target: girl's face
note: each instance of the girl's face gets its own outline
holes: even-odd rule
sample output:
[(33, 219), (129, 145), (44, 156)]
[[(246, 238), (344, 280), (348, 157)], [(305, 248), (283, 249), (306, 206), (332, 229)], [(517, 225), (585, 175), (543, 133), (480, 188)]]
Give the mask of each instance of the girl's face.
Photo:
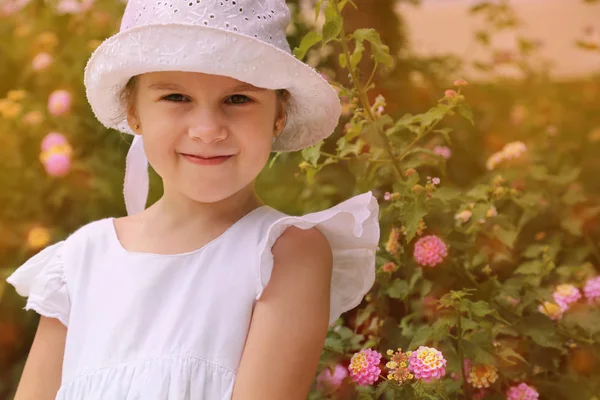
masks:
[(162, 177), (165, 192), (177, 191), (196, 201), (206, 203), (220, 201), (250, 186), (267, 162), (271, 150), (272, 138), (282, 130), (285, 118), (284, 108), (275, 91), (258, 88), (228, 77), (186, 72), (157, 72), (137, 76), (133, 103), (128, 116), (130, 126), (140, 125), (136, 132), (143, 135), (145, 152), (152, 167)]

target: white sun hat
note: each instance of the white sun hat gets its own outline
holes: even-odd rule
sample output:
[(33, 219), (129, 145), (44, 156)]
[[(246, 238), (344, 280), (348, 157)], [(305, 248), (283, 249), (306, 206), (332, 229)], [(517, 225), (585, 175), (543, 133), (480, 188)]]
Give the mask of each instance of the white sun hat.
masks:
[[(88, 100), (96, 117), (104, 126), (134, 135), (127, 121), (127, 110), (120, 97), (123, 89), (131, 77), (145, 73), (163, 71), (198, 72), (229, 77), (266, 89), (286, 89), (290, 94), (285, 128), (273, 144), (273, 151), (294, 151), (313, 145), (331, 134), (337, 125), (342, 110), (336, 91), (312, 68), (294, 57), (291, 53), (285, 32), (290, 20), (290, 12), (284, 0), (129, 0), (124, 13), (119, 33), (105, 40), (92, 54), (85, 69), (84, 81)], [(148, 192), (148, 162), (143, 149), (142, 135), (135, 135), (127, 159), (124, 193), (128, 215), (145, 210)]]

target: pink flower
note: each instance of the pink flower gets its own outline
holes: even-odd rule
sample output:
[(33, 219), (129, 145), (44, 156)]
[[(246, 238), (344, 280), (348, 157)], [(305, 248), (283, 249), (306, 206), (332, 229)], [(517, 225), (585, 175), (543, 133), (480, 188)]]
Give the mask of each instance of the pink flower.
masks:
[(600, 276), (588, 279), (583, 289), (585, 296), (590, 304), (597, 303), (600, 299)]
[(434, 153), (444, 158), (444, 159), (448, 159), (450, 158), (452, 153), (450, 149), (451, 148), (449, 148), (445, 146), (436, 146), (433, 151), (434, 151)]
[(383, 263), (382, 270), (385, 272), (393, 273), (397, 268), (396, 264), (393, 262), (388, 262), (384, 264)]
[(524, 383), (514, 386), (510, 387), (507, 393), (507, 400), (537, 400), (539, 397), (539, 393), (532, 387)]
[(462, 79), (458, 79), (453, 82), (453, 85), (456, 87), (467, 86), (468, 84), (468, 82)]
[(447, 255), (447, 245), (438, 237), (434, 235), (429, 235), (420, 239), (415, 243), (414, 256), (417, 262), (422, 266), (426, 266), (433, 267), (441, 263)]
[(381, 370), (379, 367), (382, 355), (379, 353), (371, 349), (364, 349), (359, 352), (354, 354), (351, 359), (351, 362), (348, 368), (349, 369), (351, 378), (358, 384), (362, 386), (373, 384), (378, 380)]
[(40, 71), (45, 69), (51, 65), (53, 61), (53, 57), (49, 54), (44, 52), (37, 54), (34, 58), (32, 62), (32, 66), (35, 71)]
[(64, 114), (70, 111), (72, 100), (71, 94), (65, 90), (57, 90), (52, 93), (49, 98), (48, 105), (48, 110), (52, 116), (59, 116)]
[(572, 285), (568, 284), (561, 284), (556, 287), (553, 293), (553, 297), (555, 301), (560, 307), (562, 311), (566, 311), (569, 307), (571, 303), (577, 302), (582, 296), (580, 292), (577, 288)]
[(324, 369), (317, 377), (317, 388), (321, 390), (325, 390), (328, 392), (334, 391), (339, 388), (343, 381), (348, 375), (348, 372), (344, 366), (337, 364), (334, 369), (333, 374), (329, 368)]
[(65, 136), (59, 133), (55, 132), (50, 132), (43, 139), (41, 144), (41, 148), (42, 152), (48, 151), (54, 147), (62, 146), (69, 143), (68, 142)]
[(426, 382), (436, 379), (441, 379), (445, 374), (446, 361), (441, 352), (436, 349), (424, 346), (420, 346), (417, 350), (411, 353), (409, 357), (409, 369), (414, 375), (416, 379), (420, 379)]
[(458, 95), (458, 94), (455, 90), (449, 89), (445, 91), (445, 97), (448, 98), (453, 99), (457, 97)]
[(95, 1), (96, 0), (60, 0), (56, 8), (58, 14), (78, 14), (89, 10)]
[(67, 175), (70, 170), (71, 164), (70, 155), (66, 154), (55, 153), (48, 156), (43, 163), (46, 171), (49, 176), (56, 177), (61, 177)]
[(439, 185), (441, 181), (439, 177), (435, 177), (431, 179), (433, 180), (432, 181), (433, 185)]
[(388, 201), (391, 200), (391, 193), (389, 192), (385, 192), (384, 196), (384, 200)]

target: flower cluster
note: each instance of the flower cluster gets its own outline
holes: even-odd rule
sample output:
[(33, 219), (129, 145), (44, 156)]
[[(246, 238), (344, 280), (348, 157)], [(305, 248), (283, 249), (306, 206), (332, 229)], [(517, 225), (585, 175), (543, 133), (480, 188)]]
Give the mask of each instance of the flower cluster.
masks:
[(446, 146), (436, 146), (433, 150), (435, 154), (436, 154), (447, 160), (451, 158), (451, 153), (452, 155), (451, 149)]
[(22, 106), (20, 102), (26, 97), (26, 92), (22, 90), (13, 90), (8, 92), (6, 98), (0, 100), (0, 117), (7, 119), (11, 119), (16, 117), (20, 114), (22, 110)]
[(331, 368), (326, 368), (318, 375), (316, 380), (318, 389), (323, 390), (329, 392), (334, 391), (340, 387), (343, 381), (348, 375), (348, 371), (343, 365), (337, 364), (334, 368), (332, 373)]
[(350, 375), (353, 380), (360, 385), (365, 386), (375, 383), (378, 379), (381, 372), (379, 366), (382, 355), (376, 351), (369, 349), (364, 349), (359, 352), (354, 354), (351, 360), (349, 367)]
[(472, 212), (469, 210), (464, 210), (462, 211), (457, 213), (454, 218), (459, 224), (463, 224), (469, 221), (472, 216)]
[(33, 228), (29, 231), (27, 241), (28, 247), (34, 250), (40, 249), (46, 246), (50, 242), (51, 236), (49, 231), (44, 227), (39, 226)]
[(559, 284), (555, 289), (553, 293), (553, 297), (556, 303), (559, 305), (563, 312), (569, 308), (571, 304), (578, 301), (582, 297), (580, 292), (575, 286), (568, 284)]
[(412, 353), (410, 351), (405, 353), (404, 354), (400, 348), (395, 352), (392, 350), (388, 350), (387, 353), (391, 357), (391, 361), (386, 364), (386, 367), (390, 370), (387, 376), (388, 380), (392, 380), (397, 382), (397, 383), (401, 384), (409, 380), (413, 379), (414, 375), (409, 371), (409, 357)]
[(436, 349), (424, 346), (420, 346), (416, 351), (412, 352), (409, 358), (409, 370), (414, 374), (415, 378), (428, 382), (432, 380), (442, 378), (445, 374), (446, 361), (442, 353)]
[(518, 385), (510, 387), (507, 393), (507, 400), (537, 400), (539, 397), (539, 393), (532, 387), (524, 383), (521, 383)]
[[(445, 374), (446, 361), (442, 353), (436, 349), (428, 347), (422, 346), (412, 353), (411, 351), (403, 352), (400, 348), (396, 351), (388, 350), (386, 355), (390, 356), (390, 360), (385, 365), (388, 370), (387, 379), (401, 384), (413, 379), (417, 379), (427, 382), (434, 380), (441, 379)], [(371, 349), (364, 349), (359, 352), (354, 354), (348, 367), (352, 380), (358, 384), (363, 386), (375, 383), (378, 379), (381, 370), (379, 366), (382, 356), (381, 354)]]
[(548, 316), (550, 319), (555, 320), (559, 320), (561, 319), (563, 314), (563, 310), (558, 304), (546, 301), (544, 303), (539, 305), (538, 310), (540, 312)]
[(499, 164), (505, 161), (512, 160), (521, 157), (521, 155), (527, 151), (526, 145), (523, 142), (517, 141), (506, 144), (502, 150), (498, 152), (493, 154), (487, 161), (486, 166), (488, 170), (492, 170), (496, 168)]
[(498, 378), (498, 371), (496, 367), (492, 365), (476, 365), (472, 366), (470, 360), (465, 360), (465, 368), (467, 376), (466, 379), (467, 381), (472, 387), (480, 389), (490, 387), (490, 385), (496, 382)]
[(433, 267), (443, 262), (448, 253), (447, 245), (438, 237), (434, 235), (429, 235), (420, 239), (415, 243), (414, 252), (414, 256), (417, 262), (422, 266), (426, 266)]
[(71, 108), (72, 98), (71, 94), (65, 90), (56, 90), (49, 96), (48, 103), (48, 111), (51, 115), (56, 116), (64, 115), (69, 112)]
[(386, 245), (386, 251), (392, 255), (396, 255), (398, 251), (399, 247), (400, 230), (396, 227), (392, 227)]
[(70, 171), (71, 165), (71, 159), (72, 149), (64, 135), (54, 132), (50, 132), (43, 140), (41, 144), (41, 149), (40, 160), (44, 166), (46, 171), (49, 176), (58, 177), (65, 176)]
[(585, 285), (583, 289), (585, 296), (590, 304), (599, 302), (600, 298), (600, 276), (596, 276), (598, 277), (591, 278), (587, 280)]

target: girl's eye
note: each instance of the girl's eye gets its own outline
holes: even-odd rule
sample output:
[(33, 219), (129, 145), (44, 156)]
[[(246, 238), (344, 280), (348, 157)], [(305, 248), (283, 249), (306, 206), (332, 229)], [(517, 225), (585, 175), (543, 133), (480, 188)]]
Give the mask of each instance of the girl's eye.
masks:
[(187, 99), (184, 95), (180, 94), (171, 94), (166, 96), (165, 95), (162, 99), (170, 102), (174, 102), (176, 103), (183, 102), (187, 101)]
[(233, 95), (229, 97), (228, 97), (226, 101), (227, 103), (234, 104), (244, 104), (251, 101), (252, 100), (248, 97), (244, 95)]

